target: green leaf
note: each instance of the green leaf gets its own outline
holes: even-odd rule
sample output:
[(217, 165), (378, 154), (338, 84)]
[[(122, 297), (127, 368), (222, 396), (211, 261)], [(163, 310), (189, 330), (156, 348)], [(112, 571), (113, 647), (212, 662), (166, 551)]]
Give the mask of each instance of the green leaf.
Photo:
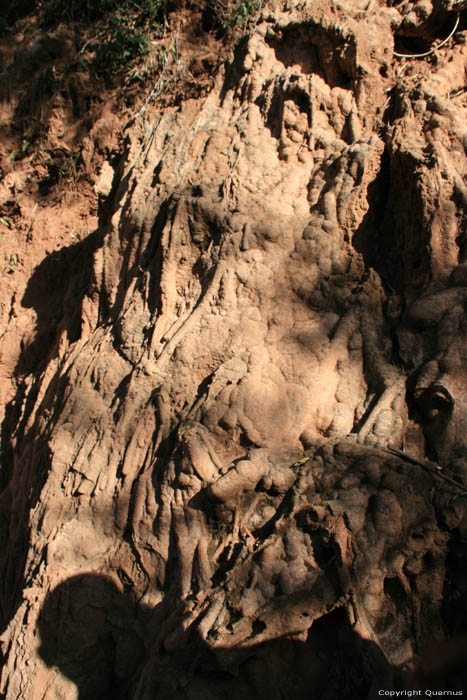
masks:
[(311, 458), (309, 457), (304, 457), (294, 463), (293, 466), (298, 466), (303, 464), (309, 461), (310, 461)]

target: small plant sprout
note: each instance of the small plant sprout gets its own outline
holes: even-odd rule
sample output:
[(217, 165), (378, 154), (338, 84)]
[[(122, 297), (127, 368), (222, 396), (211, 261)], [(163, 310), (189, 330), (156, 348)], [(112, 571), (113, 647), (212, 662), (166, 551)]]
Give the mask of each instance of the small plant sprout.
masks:
[(11, 254), (9, 258), (7, 270), (8, 274), (10, 274), (14, 272), (18, 264), (18, 257), (16, 253), (12, 254)]

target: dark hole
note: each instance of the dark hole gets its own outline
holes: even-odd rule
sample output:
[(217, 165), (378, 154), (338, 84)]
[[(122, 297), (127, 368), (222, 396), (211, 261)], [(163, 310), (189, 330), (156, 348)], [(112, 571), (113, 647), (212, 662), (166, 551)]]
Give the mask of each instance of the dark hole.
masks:
[(415, 37), (409, 37), (395, 34), (394, 39), (394, 49), (396, 53), (414, 55), (424, 53), (430, 50), (431, 44), (424, 39), (417, 36)]
[(384, 594), (391, 598), (398, 608), (405, 602), (407, 598), (407, 594), (399, 578), (395, 577), (386, 577), (384, 581)]

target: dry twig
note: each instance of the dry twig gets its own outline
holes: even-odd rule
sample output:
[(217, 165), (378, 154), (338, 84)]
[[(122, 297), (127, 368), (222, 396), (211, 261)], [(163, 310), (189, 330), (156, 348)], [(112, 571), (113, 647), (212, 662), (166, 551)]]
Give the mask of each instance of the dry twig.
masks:
[(444, 473), (441, 467), (437, 464), (428, 460), (423, 461), (411, 456), (400, 450), (391, 447), (386, 449), (386, 451), (399, 457), (412, 464), (418, 465), (434, 477), (441, 479), (456, 487), (460, 491), (459, 495), (467, 496), (467, 490), (458, 482)]

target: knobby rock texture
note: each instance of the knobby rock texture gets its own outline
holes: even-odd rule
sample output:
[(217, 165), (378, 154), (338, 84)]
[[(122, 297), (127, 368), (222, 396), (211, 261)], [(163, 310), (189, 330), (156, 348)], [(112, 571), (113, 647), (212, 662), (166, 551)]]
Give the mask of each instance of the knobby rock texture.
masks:
[[(410, 667), (428, 644), (466, 633), (466, 521), (467, 379), (465, 360), (467, 281), (467, 147), (465, 78), (467, 38), (464, 2), (356, 0), (313, 2), (268, 3), (247, 35), (237, 42), (208, 95), (159, 109), (154, 103), (127, 128), (123, 158), (102, 168), (99, 228), (56, 258), (52, 278), (46, 259), (35, 269), (26, 289), (24, 305), (37, 311), (36, 334), (21, 349), (16, 394), (4, 408), (0, 510), (0, 600), (3, 664), (0, 691), (4, 700), (237, 700), (302, 700), (375, 697), (379, 689), (410, 688)], [(443, 47), (424, 59), (400, 59), (392, 53), (420, 53), (448, 35), (459, 17), (457, 31)]]

